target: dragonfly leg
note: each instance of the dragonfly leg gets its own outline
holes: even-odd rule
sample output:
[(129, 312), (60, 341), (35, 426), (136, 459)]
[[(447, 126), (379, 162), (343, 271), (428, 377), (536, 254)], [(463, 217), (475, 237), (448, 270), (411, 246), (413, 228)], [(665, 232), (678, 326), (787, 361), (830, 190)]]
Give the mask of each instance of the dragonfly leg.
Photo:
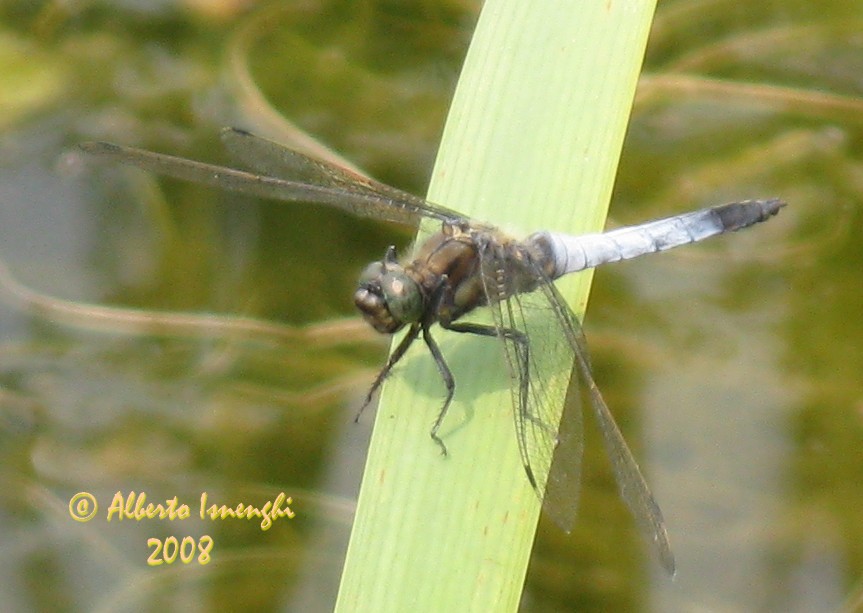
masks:
[[(512, 343), (514, 364), (511, 365), (513, 377), (518, 378), (517, 423), (522, 423), (526, 422), (544, 430), (556, 439), (556, 433), (552, 427), (530, 412), (529, 408), (530, 378), (530, 345), (528, 337), (522, 332), (516, 329), (491, 326), (466, 322), (441, 322), (442, 326), (446, 329), (461, 333), (467, 333), (490, 337), (500, 337), (505, 342)], [(526, 455), (522, 454), (523, 465), (528, 481), (535, 490), (539, 491), (537, 479)], [(524, 436), (524, 426), (518, 426), (519, 436)], [(523, 450), (528, 445), (523, 441), (519, 443)]]
[(528, 337), (523, 332), (513, 329), (504, 329), (504, 339), (512, 341), (518, 362), (517, 367), (519, 374), (519, 412), (523, 419), (544, 430), (553, 437), (556, 437), (555, 429), (530, 411), (529, 395), (530, 391), (530, 345)]
[(439, 413), (433, 424), (430, 434), (431, 438), (441, 449), (443, 455), (447, 455), (447, 448), (437, 433), (448, 410), (455, 391), (455, 380), (436, 342), (431, 335), (428, 329), (428, 325), (424, 324), (422, 326), (423, 339), (430, 351), (446, 387), (447, 392), (445, 400)]
[(370, 403), (374, 395), (392, 369), (402, 358), (412, 343), (416, 340), (421, 328), (420, 324), (413, 324), (409, 329), (405, 336), (390, 356), (386, 364), (378, 374), (370, 388), (362, 405), (355, 416), (355, 423), (359, 421), (361, 414)]

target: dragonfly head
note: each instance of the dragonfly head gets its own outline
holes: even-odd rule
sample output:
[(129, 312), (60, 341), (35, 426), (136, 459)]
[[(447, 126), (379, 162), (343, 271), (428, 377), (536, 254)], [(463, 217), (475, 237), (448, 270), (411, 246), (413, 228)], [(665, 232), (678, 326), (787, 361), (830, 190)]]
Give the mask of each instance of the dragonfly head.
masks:
[(418, 285), (396, 260), (394, 249), (390, 247), (383, 261), (370, 263), (360, 276), (358, 287), (354, 295), (354, 302), (368, 323), (380, 333), (392, 334), (407, 324), (419, 321), (422, 315), (423, 305), (422, 293)]

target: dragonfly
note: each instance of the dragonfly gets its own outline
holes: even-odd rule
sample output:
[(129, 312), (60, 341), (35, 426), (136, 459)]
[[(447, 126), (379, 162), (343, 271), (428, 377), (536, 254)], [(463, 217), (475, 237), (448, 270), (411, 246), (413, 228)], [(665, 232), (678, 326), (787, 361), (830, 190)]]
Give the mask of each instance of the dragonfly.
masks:
[[(665, 569), (673, 575), (675, 564), (663, 516), (594, 379), (582, 324), (569, 308), (552, 281), (562, 276), (604, 264), (666, 250), (751, 226), (774, 216), (786, 203), (776, 199), (738, 201), (600, 233), (576, 236), (541, 230), (520, 241), (490, 225), (336, 165), (312, 158), (275, 142), (232, 127), (221, 132), (222, 143), (239, 163), (253, 170), (241, 170), (105, 142), (84, 142), (77, 146), (87, 156), (129, 165), (162, 175), (268, 199), (317, 204), (338, 208), (359, 216), (413, 225), (425, 217), (440, 223), (440, 229), (420, 244), (411, 257), (399, 261), (394, 247), (388, 247), (382, 260), (369, 264), (361, 274), (353, 301), (367, 322), (378, 332), (390, 335), (406, 330), (366, 394), (364, 409), (383, 382), (419, 337), (431, 353), (447, 392), (429, 433), (444, 455), (448, 451), (439, 431), (456, 391), (456, 380), (431, 330), (435, 323), (447, 331), (500, 339), (508, 366), (516, 437), (525, 475), (551, 517), (568, 533), (573, 525), (578, 498), (582, 444), (580, 410), (566, 411), (559, 435), (547, 380), (575, 370), (592, 408), (622, 497)], [(479, 323), (464, 317), (482, 306), (490, 309), (493, 323)], [(534, 346), (540, 337), (546, 345)]]

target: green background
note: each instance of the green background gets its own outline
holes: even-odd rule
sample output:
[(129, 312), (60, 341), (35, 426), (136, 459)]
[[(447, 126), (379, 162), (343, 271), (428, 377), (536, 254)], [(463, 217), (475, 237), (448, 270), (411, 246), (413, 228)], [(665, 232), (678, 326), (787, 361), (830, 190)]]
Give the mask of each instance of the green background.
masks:
[[(281, 3), (20, 3), (0, 4), (0, 260), (20, 285), (4, 274), (0, 308), (0, 598), (9, 610), (102, 610), (162, 608), (328, 610), (334, 600), (372, 415), (355, 425), (352, 418), (387, 347), (353, 316), (350, 300), (357, 272), (392, 242), (406, 249), (412, 231), (303, 206), (274, 205), (115, 169), (84, 171), (60, 154), (79, 140), (104, 139), (216, 162), (228, 162), (218, 144), (218, 127), (237, 124), (286, 142), (301, 128), (382, 180), (424, 194), (443, 121), (480, 6), (453, 2)], [(860, 605), (863, 564), (863, 320), (860, 316), (861, 229), (861, 11), (845, 3), (660, 2), (612, 203), (611, 223), (629, 223), (739, 198), (781, 196), (791, 204), (770, 225), (711, 244), (596, 271), (586, 327), (600, 384), (663, 508), (680, 570), (672, 582), (644, 560), (642, 543), (620, 502), (598, 438), (589, 430), (582, 510), (574, 535), (566, 538), (552, 525), (541, 525), (522, 603), (524, 610), (824, 610)], [(202, 491), (227, 503), (263, 503), (285, 490), (298, 517), (262, 532), (255, 523), (104, 522), (104, 510), (117, 490), (196, 502)], [(216, 542), (211, 564), (149, 568), (146, 539), (210, 533)], [(129, 323), (131, 311), (221, 316), (203, 335), (192, 320), (149, 318), (152, 335)], [(68, 501), (77, 491), (90, 491), (103, 503), (98, 518), (82, 525), (69, 518)], [(230, 317), (255, 318), (273, 327), (253, 330)]]

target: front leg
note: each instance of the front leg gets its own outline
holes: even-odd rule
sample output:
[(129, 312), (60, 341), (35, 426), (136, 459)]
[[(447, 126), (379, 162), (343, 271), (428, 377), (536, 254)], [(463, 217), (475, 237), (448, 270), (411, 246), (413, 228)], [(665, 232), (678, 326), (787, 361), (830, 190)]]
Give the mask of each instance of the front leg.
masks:
[[(421, 329), (421, 325), (417, 323), (412, 324), (405, 336), (390, 356), (386, 364), (378, 374), (369, 390), (363, 403), (355, 417), (355, 423), (359, 421), (361, 414), (370, 403), (374, 395), (393, 368), (402, 358), (410, 346), (416, 339)], [(425, 338), (425, 329), (423, 332)]]

